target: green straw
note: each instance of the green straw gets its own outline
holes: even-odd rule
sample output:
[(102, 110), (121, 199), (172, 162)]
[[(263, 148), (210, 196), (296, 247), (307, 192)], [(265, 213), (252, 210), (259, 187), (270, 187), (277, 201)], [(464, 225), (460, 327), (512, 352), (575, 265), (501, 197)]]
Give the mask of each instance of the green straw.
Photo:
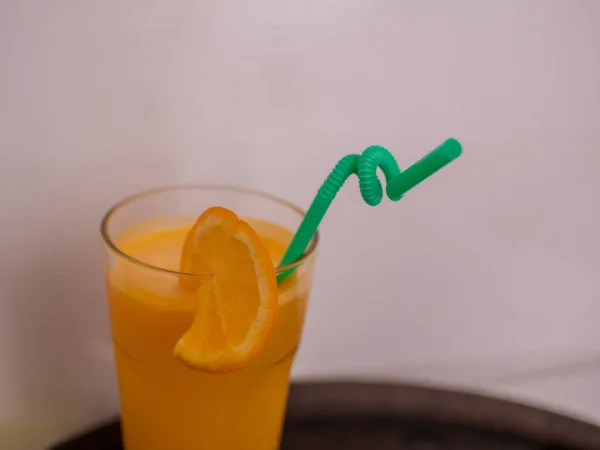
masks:
[[(372, 146), (366, 149), (361, 155), (355, 154), (350, 154), (342, 158), (336, 165), (319, 190), (282, 259), (280, 266), (291, 263), (301, 257), (315, 234), (324, 216), (336, 195), (348, 178), (353, 174), (358, 175), (361, 196), (368, 205), (375, 206), (383, 199), (383, 190), (376, 172), (377, 168), (381, 168), (386, 180), (386, 194), (391, 200), (396, 201), (400, 200), (404, 194), (429, 177), (462, 154), (461, 144), (454, 139), (449, 139), (411, 166), (401, 172), (393, 155), (385, 148), (378, 146)], [(296, 269), (290, 269), (278, 275), (279, 284)]]

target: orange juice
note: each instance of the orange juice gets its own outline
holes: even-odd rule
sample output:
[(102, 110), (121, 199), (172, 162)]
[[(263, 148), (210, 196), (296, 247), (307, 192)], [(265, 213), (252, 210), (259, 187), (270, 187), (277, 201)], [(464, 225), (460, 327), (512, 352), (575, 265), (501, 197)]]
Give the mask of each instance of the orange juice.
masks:
[[(120, 393), (124, 443), (126, 450), (273, 450), (278, 449), (288, 390), (290, 369), (300, 341), (312, 271), (312, 264), (304, 264), (279, 289), (279, 308), (273, 331), (266, 346), (252, 363), (240, 371), (224, 374), (210, 374), (188, 368), (173, 356), (173, 348), (192, 323), (197, 306), (197, 295), (182, 290), (177, 273), (182, 246), (193, 219), (159, 219), (138, 224), (117, 235), (113, 241), (119, 253), (107, 257), (107, 286)], [(275, 265), (279, 262), (292, 236), (289, 230), (265, 221), (247, 219), (268, 249)]]

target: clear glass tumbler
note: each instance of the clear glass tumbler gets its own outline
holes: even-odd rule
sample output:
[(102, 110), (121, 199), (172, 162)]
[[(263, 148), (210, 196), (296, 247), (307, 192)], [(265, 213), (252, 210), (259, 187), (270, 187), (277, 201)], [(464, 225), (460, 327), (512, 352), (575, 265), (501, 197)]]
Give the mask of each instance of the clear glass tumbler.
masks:
[(278, 273), (295, 267), (295, 275), (279, 287), (279, 310), (273, 332), (265, 348), (251, 364), (240, 371), (226, 374), (208, 374), (188, 368), (173, 356), (173, 348), (192, 322), (195, 312), (189, 293), (180, 289), (180, 277), (199, 276), (178, 273), (179, 256), (186, 232), (205, 208), (223, 205), (249, 221), (271, 252), (276, 265), (305, 213), (293, 205), (272, 195), (245, 189), (223, 186), (184, 186), (152, 190), (136, 195), (121, 202), (108, 211), (102, 222), (101, 231), (104, 244), (107, 289), (119, 387), (125, 450), (273, 450), (278, 449), (288, 392), (290, 371), (301, 336), (314, 267), (318, 236), (311, 242), (305, 254), (292, 264), (279, 268)]

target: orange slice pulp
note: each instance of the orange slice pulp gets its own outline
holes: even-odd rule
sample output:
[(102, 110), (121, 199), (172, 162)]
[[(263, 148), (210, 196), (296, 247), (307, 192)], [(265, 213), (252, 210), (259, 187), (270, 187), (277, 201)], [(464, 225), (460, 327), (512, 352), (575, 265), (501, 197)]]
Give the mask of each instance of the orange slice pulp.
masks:
[(211, 373), (221, 373), (239, 370), (248, 365), (264, 347), (272, 331), (278, 307), (277, 286), (275, 271), (269, 252), (253, 229), (230, 210), (220, 207), (211, 207), (203, 213), (189, 232), (183, 247), (180, 264), (181, 272), (191, 274), (208, 274), (208, 280), (200, 284), (182, 275), (182, 287), (187, 290), (193, 289), (197, 290), (199, 304), (193, 323), (175, 346), (174, 355), (191, 368)]

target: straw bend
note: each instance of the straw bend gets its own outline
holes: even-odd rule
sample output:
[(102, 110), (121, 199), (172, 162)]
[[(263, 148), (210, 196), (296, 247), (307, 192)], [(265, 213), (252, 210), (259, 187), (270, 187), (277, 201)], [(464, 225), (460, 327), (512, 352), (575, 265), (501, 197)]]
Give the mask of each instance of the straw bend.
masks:
[[(296, 233), (281, 262), (281, 265), (289, 264), (301, 256), (312, 238), (331, 203), (348, 178), (353, 174), (358, 175), (361, 196), (368, 205), (374, 206), (380, 203), (383, 196), (382, 186), (377, 176), (377, 167), (383, 171), (388, 187), (390, 181), (400, 175), (400, 170), (394, 156), (385, 148), (378, 146), (370, 146), (361, 155), (355, 154), (350, 154), (342, 158), (336, 165), (320, 188), (307, 213)], [(399, 200), (403, 195), (390, 195), (389, 190), (385, 189), (392, 200)], [(278, 276), (280, 283), (289, 272)]]
[[(331, 203), (345, 182), (352, 174), (356, 174), (359, 180), (359, 185), (361, 196), (368, 205), (375, 206), (381, 202), (383, 195), (382, 185), (377, 175), (377, 169), (381, 168), (387, 183), (402, 173), (393, 155), (386, 149), (380, 146), (371, 146), (364, 150), (361, 155), (355, 154), (347, 155), (338, 162), (318, 192), (318, 196), (322, 202)], [(391, 200), (398, 201), (403, 195), (394, 195), (386, 187), (386, 193)]]

